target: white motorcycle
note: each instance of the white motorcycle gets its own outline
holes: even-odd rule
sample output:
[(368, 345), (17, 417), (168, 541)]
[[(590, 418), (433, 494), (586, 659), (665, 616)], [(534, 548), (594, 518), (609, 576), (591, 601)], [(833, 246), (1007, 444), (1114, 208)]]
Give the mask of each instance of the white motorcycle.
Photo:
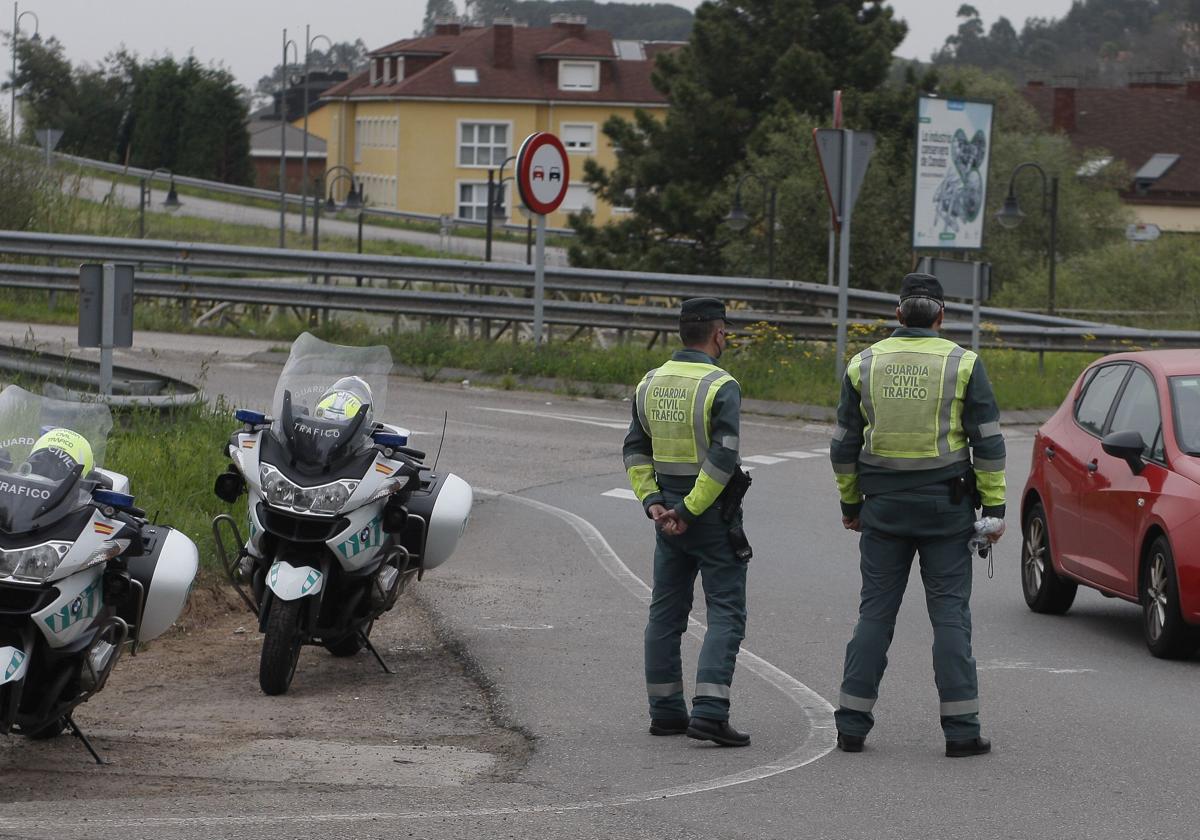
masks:
[[(248, 491), (248, 539), (243, 540), (236, 521), (226, 514), (214, 518), (213, 526), (218, 552), (232, 583), (258, 618), (264, 636), (259, 675), (260, 688), (268, 695), (284, 694), (290, 686), (303, 644), (320, 644), (335, 656), (351, 656), (366, 647), (388, 674), (390, 670), (368, 639), (375, 620), (391, 609), (409, 581), (448, 560), (467, 524), (473, 500), (472, 488), (458, 476), (424, 465), (425, 453), (408, 447), (408, 430), (372, 420), (386, 411), (387, 377), (393, 363), (387, 347), (347, 347), (330, 344), (305, 333), (295, 341), (276, 388), (271, 417), (245, 409), (235, 412), (243, 427), (232, 435), (227, 448), (232, 464), (216, 481), (215, 494), (229, 503)], [(226, 547), (223, 530), (239, 548), (235, 554)]]
[(72, 718), (73, 709), (102, 690), (127, 641), (136, 644), (159, 636), (175, 622), (184, 607), (198, 567), (198, 549), (188, 537), (170, 527), (148, 524), (142, 511), (134, 507), (127, 476), (100, 468), (112, 420), (107, 405), (67, 402), (38, 396), (14, 385), (0, 392), (0, 732), (39, 738), (55, 737), (67, 728), (80, 739), (97, 763), (105, 763)]

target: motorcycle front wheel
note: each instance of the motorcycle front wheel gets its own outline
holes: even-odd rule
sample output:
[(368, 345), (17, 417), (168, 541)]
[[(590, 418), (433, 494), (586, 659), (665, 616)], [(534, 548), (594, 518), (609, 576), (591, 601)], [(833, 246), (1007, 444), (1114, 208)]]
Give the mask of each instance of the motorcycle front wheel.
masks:
[(301, 622), (304, 606), (303, 600), (287, 601), (274, 598), (270, 606), (261, 654), (259, 679), (262, 691), (268, 695), (280, 695), (287, 692), (295, 672), (302, 644)]

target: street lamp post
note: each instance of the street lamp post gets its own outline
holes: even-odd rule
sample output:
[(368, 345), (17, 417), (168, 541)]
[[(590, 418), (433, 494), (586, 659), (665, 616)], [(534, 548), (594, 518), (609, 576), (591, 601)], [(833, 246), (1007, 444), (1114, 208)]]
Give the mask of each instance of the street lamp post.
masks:
[(139, 183), (139, 238), (145, 238), (145, 219), (146, 209), (152, 199), (152, 179), (159, 174), (165, 174), (168, 179), (168, 191), (162, 205), (171, 212), (182, 206), (176, 190), (173, 173), (168, 168), (156, 168), (147, 176), (142, 178)]
[(995, 216), (996, 221), (1006, 228), (1011, 229), (1019, 225), (1024, 216), (1020, 208), (1015, 192), (1015, 180), (1020, 171), (1026, 168), (1032, 168), (1040, 174), (1042, 185), (1042, 205), (1043, 213), (1049, 213), (1049, 260), (1048, 314), (1054, 315), (1056, 310), (1056, 269), (1057, 223), (1059, 184), (1059, 176), (1049, 176), (1041, 166), (1034, 162), (1024, 162), (1015, 167), (1010, 177), (1008, 192), (1001, 209)]
[[(303, 89), (303, 140), (302, 163), (302, 184), (309, 184), (308, 167), (308, 143), (309, 139), (308, 130), (309, 103), (310, 63), (314, 43), (321, 38), (329, 45), (330, 52), (334, 47), (330, 38), (322, 34), (310, 36), (310, 26), (306, 24), (306, 49), (304, 62)], [(307, 193), (302, 191), (301, 236), (305, 234), (305, 221), (307, 217)], [(319, 193), (314, 200), (320, 202)]]
[(743, 185), (747, 179), (752, 178), (759, 182), (763, 190), (763, 197), (767, 213), (768, 241), (768, 277), (775, 277), (775, 234), (777, 198), (777, 186), (756, 173), (746, 173), (740, 177), (736, 185), (735, 196), (732, 208), (724, 220), (729, 227), (737, 232), (743, 230), (750, 224), (750, 218), (743, 208), (741, 197)]
[(10, 144), (15, 142), (15, 104), (16, 86), (15, 81), (17, 66), (17, 42), (19, 34), (20, 20), (27, 15), (33, 17), (35, 24), (35, 30), (30, 40), (37, 43), (40, 39), (39, 32), (40, 21), (33, 11), (18, 12), (18, 3), (14, 1), (14, 21), (11, 46), (12, 54), (12, 85), (10, 93)]
[(280, 157), (280, 214), (279, 247), (286, 248), (286, 201), (287, 197), (286, 164), (286, 129), (288, 124), (286, 119), (287, 111), (286, 97), (288, 78), (288, 47), (292, 47), (293, 55), (299, 64), (298, 48), (295, 42), (287, 38), (287, 31), (285, 27), (282, 37), (282, 54), (280, 100), (280, 140), (281, 144)]
[[(492, 244), (494, 228), (494, 208), (503, 208), (503, 184), (506, 180), (504, 174), (505, 167), (511, 162), (516, 161), (516, 156), (512, 155), (505, 159), (500, 166), (498, 177), (493, 178), (493, 170), (489, 169), (488, 177), (486, 223), (486, 237), (485, 260), (490, 261), (492, 257)], [(507, 220), (507, 215), (501, 215), (497, 220)], [(500, 196), (495, 193), (498, 187)]]

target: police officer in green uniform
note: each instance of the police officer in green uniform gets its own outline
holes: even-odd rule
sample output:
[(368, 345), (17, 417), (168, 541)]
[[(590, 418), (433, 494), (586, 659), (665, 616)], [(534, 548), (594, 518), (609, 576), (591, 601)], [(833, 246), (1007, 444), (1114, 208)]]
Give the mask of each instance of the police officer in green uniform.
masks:
[(843, 526), (860, 533), (862, 587), (859, 620), (847, 649), (836, 721), (840, 750), (859, 753), (875, 721), (872, 714), (914, 554), (918, 554), (934, 638), (933, 659), (947, 756), (960, 757), (988, 753), (991, 743), (980, 735), (977, 675), (971, 648), (971, 614), (972, 556), (967, 544), (980, 503), (983, 515), (1003, 518), (1005, 510), (1005, 448), (995, 396), (978, 355), (936, 335), (944, 314), (943, 291), (935, 276), (909, 273), (902, 281), (897, 318), (902, 327), (852, 358), (845, 374), (830, 455), (841, 497)]
[[(738, 466), (740, 393), (738, 382), (715, 363), (726, 346), (725, 306), (715, 298), (694, 298), (682, 303), (679, 333), (684, 347), (660, 368), (649, 371), (638, 385), (632, 420), (623, 448), (624, 462), (633, 489), (657, 527), (653, 592), (644, 640), (646, 682), (653, 735), (686, 735), (726, 746), (747, 746), (751, 739), (728, 723), (735, 659), (746, 628), (746, 562), (740, 558), (730, 530), (740, 535), (740, 500), (732, 506), (726, 487), (743, 479)], [(680, 648), (692, 605), (695, 577), (700, 574), (707, 607), (708, 628), (701, 648), (690, 717), (685, 695)], [(742, 545), (741, 557), (748, 556), (748, 546)]]

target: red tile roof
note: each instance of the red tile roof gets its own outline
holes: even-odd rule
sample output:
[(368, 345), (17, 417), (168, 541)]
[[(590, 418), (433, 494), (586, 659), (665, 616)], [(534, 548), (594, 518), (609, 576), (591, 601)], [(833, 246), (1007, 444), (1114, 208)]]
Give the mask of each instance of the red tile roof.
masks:
[[(440, 54), (440, 58), (406, 62), (412, 68), (400, 82), (371, 84), (369, 73), (362, 73), (325, 92), (323, 98), (376, 98), (381, 97), (450, 99), (491, 99), (572, 102), (619, 102), (646, 106), (665, 105), (667, 100), (651, 83), (654, 60), (619, 60), (611, 33), (603, 30), (555, 26), (536, 28), (512, 26), (512, 66), (496, 66), (496, 27), (464, 28), (459, 35), (442, 35), (398, 41), (370, 53), (374, 57), (398, 54), (404, 56)], [(600, 82), (598, 91), (562, 90), (558, 89), (558, 56), (601, 60)], [(479, 83), (465, 84), (455, 82), (454, 68), (476, 68)], [(654, 53), (681, 46), (654, 44)]]
[[(1074, 146), (1080, 149), (1103, 148), (1125, 163), (1132, 176), (1158, 152), (1181, 156), (1168, 171), (1141, 194), (1137, 194), (1132, 185), (1123, 197), (1135, 202), (1200, 204), (1200, 84), (1192, 82), (1187, 85), (1148, 87), (1074, 89), (1074, 129), (1067, 132)], [(1055, 125), (1055, 89), (1047, 86), (1029, 86), (1022, 91), (1049, 129)], [(1061, 89), (1059, 108), (1069, 107), (1069, 95)]]

